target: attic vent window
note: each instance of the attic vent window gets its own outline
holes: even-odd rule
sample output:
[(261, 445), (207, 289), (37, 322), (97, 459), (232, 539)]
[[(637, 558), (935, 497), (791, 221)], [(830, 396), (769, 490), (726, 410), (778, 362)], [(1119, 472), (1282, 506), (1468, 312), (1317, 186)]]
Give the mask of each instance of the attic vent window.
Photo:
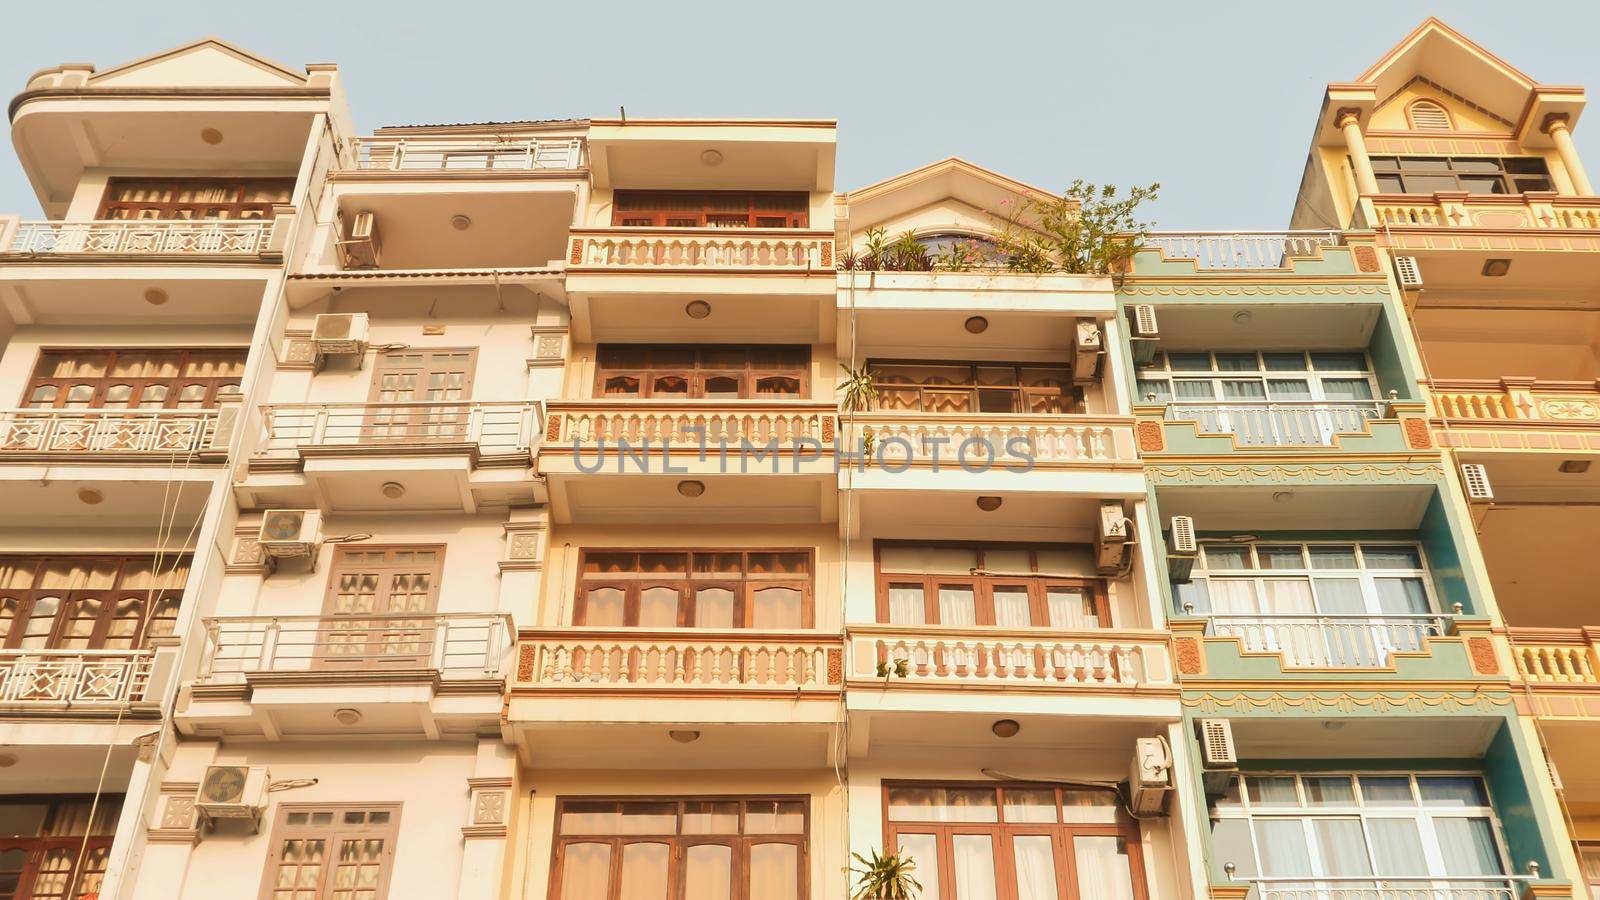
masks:
[(1411, 125), (1414, 131), (1448, 131), (1452, 130), (1451, 120), (1447, 111), (1443, 106), (1435, 102), (1427, 100), (1419, 100), (1410, 105), (1408, 112)]

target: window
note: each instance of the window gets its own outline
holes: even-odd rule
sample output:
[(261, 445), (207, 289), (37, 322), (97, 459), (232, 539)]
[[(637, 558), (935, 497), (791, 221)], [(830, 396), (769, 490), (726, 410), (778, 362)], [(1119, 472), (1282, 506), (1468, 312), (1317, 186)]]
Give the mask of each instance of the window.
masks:
[(573, 624), (594, 627), (803, 629), (813, 627), (812, 590), (812, 552), (807, 549), (782, 550), (584, 550), (580, 563), (580, 585)]
[(294, 185), (294, 179), (254, 179), (242, 180), (112, 178), (110, 182), (97, 218), (118, 220), (135, 219), (176, 220), (185, 219), (269, 219), (273, 217), (273, 205), (289, 203)]
[(1432, 100), (1420, 99), (1411, 103), (1407, 110), (1408, 120), (1413, 130), (1422, 131), (1452, 131), (1451, 119), (1447, 110), (1440, 104)]
[(64, 557), (0, 556), (0, 631), (5, 649), (131, 649), (143, 646), (152, 638), (172, 634), (189, 568), (188, 557), (114, 556)]
[(714, 228), (808, 228), (809, 196), (804, 192), (697, 191), (654, 190), (616, 190), (612, 224), (624, 226)]
[(802, 797), (711, 797), (703, 798), (560, 799), (550, 894), (551, 900), (664, 900), (681, 897), (696, 900), (796, 900), (809, 895), (807, 885), (808, 801)]
[(322, 649), (318, 659), (323, 666), (347, 668), (402, 668), (419, 666), (429, 658), (435, 632), (431, 614), (437, 606), (445, 547), (438, 545), (380, 547), (362, 544), (337, 547), (329, 579), (324, 614), (328, 621), (318, 641)]
[(1178, 602), (1212, 617), (1214, 633), (1240, 638), (1247, 651), (1282, 653), (1289, 664), (1299, 666), (1369, 667), (1387, 665), (1393, 653), (1421, 651), (1425, 639), (1442, 633), (1421, 548), (1413, 544), (1343, 543), (1202, 543), (1190, 583), (1175, 585)]
[(1213, 852), (1220, 863), (1233, 862), (1240, 878), (1276, 878), (1275, 889), (1307, 891), (1330, 889), (1370, 893), (1381, 879), (1390, 890), (1428, 892), (1430, 879), (1450, 877), (1452, 889), (1506, 890), (1507, 864), (1486, 789), (1476, 775), (1427, 775), (1360, 773), (1252, 774), (1234, 780), (1226, 794), (1211, 805)]
[(7, 900), (74, 900), (97, 893), (107, 868), (107, 863), (123, 798), (119, 795), (102, 795), (97, 802), (90, 796), (18, 795), (0, 798), (0, 898)]
[(218, 400), (238, 396), (246, 358), (244, 349), (189, 350), (105, 349), (43, 350), (22, 405), (31, 408), (93, 409), (214, 409)]
[(974, 263), (994, 265), (1003, 264), (1005, 257), (996, 242), (990, 238), (962, 232), (934, 232), (917, 236), (917, 240), (928, 252), (931, 257), (950, 253), (954, 247), (962, 247)]
[(601, 344), (598, 351), (595, 394), (608, 398), (689, 399), (798, 399), (807, 395), (809, 379), (810, 346), (763, 345), (757, 346), (721, 345), (706, 346), (627, 344)]
[(1140, 368), (1137, 386), (1140, 401), (1168, 404), (1167, 419), (1194, 422), (1202, 434), (1231, 434), (1244, 446), (1329, 445), (1341, 434), (1367, 432), (1367, 421), (1382, 414), (1382, 405), (1373, 399), (1379, 389), (1364, 351), (1246, 351), (1216, 352), (1199, 351), (1158, 353), (1150, 364)]
[(366, 440), (398, 443), (466, 440), (470, 415), (462, 403), (471, 397), (476, 363), (476, 348), (393, 350), (379, 354), (374, 369), (368, 398), (375, 404), (384, 404), (365, 416), (362, 437)]
[(1103, 582), (1077, 574), (1094, 571), (1088, 549), (1071, 545), (933, 544), (879, 542), (876, 547), (878, 571), (878, 613), (880, 622), (909, 625), (996, 626), (1011, 628), (1095, 629), (1111, 626)]
[(885, 804), (889, 844), (913, 859), (925, 900), (984, 898), (992, 900), (1066, 900), (1077, 897), (1099, 900), (1135, 900), (1145, 895), (1137, 825), (1123, 813), (1114, 792), (1031, 785), (892, 783), (885, 785)]
[(1027, 413), (1054, 414), (1082, 412), (1082, 389), (1073, 387), (1070, 367), (1008, 363), (869, 360), (868, 365), (877, 394), (877, 410), (903, 410), (934, 413)]
[(295, 803), (279, 804), (260, 896), (265, 900), (384, 900), (393, 866), (400, 813), (400, 804), (379, 804), (356, 806), (325, 806)]
[(1539, 157), (1432, 157), (1374, 156), (1371, 160), (1380, 194), (1430, 194), (1440, 191), (1466, 191), (1472, 194), (1518, 194), (1527, 192), (1553, 190), (1546, 163)]

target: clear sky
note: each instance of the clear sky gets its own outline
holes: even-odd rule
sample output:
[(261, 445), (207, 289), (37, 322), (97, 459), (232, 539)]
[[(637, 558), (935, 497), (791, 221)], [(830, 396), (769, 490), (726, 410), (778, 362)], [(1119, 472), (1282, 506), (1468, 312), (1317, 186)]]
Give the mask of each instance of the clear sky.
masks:
[[(81, 0), (45, 4), (11, 0), (0, 18), (0, 93), (16, 94), (34, 70), (73, 60), (106, 67), (212, 34), (299, 69), (306, 62), (337, 62), (359, 127), (365, 133), (378, 125), (614, 115), (624, 105), (630, 116), (809, 117), (839, 120), (838, 188), (855, 188), (953, 154), (1033, 184), (1058, 189), (1076, 177), (1120, 184), (1162, 182), (1161, 198), (1150, 213), (1161, 229), (1278, 228), (1285, 226), (1326, 82), (1352, 79), (1431, 12), (1543, 83), (1586, 85), (1600, 96), (1600, 0), (1452, 0), (1429, 3), (1396, 0), (1290, 3), (1279, 0), (965, 0), (803, 0), (520, 0), (268, 0), (264, 2)], [(0, 155), (0, 211), (38, 215), (39, 205), (9, 149)], [(1600, 116), (1575, 132), (1591, 171), (1600, 170)]]

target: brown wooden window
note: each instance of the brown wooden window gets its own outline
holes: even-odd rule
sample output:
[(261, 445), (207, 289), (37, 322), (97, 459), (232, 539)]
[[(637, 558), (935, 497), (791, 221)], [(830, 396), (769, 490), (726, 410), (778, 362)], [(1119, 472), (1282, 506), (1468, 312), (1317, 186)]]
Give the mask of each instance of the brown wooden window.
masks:
[(868, 365), (877, 393), (876, 407), (881, 410), (902, 410), (933, 413), (1022, 413), (1053, 414), (1082, 412), (1082, 389), (1073, 387), (1070, 367), (1006, 363), (887, 360), (869, 360)]
[(437, 607), (445, 548), (441, 545), (374, 546), (351, 545), (337, 547), (329, 579), (323, 614), (327, 620), (319, 640), (318, 661), (324, 666), (348, 668), (415, 668), (429, 660), (435, 631), (431, 615)]
[(145, 645), (150, 638), (172, 634), (189, 568), (188, 557), (116, 556), (59, 557), (0, 556), (0, 646), (9, 649), (131, 649)]
[(812, 551), (805, 549), (761, 550), (589, 550), (583, 552), (580, 563), (580, 584), (574, 612), (574, 625), (608, 627), (739, 629), (744, 628), (775, 630), (813, 628)]
[(54, 349), (42, 351), (22, 405), (32, 408), (95, 409), (213, 409), (219, 400), (238, 396), (247, 353), (242, 349), (190, 350), (147, 349)]
[(400, 442), (463, 441), (467, 439), (470, 416), (462, 402), (471, 398), (476, 364), (476, 348), (393, 350), (380, 354), (375, 365), (369, 395), (371, 402), (383, 405), (368, 413), (363, 426), (363, 437), (370, 441)]
[(1403, 194), (1431, 194), (1438, 191), (1466, 191), (1472, 194), (1519, 194), (1530, 191), (1549, 191), (1553, 189), (1546, 163), (1541, 157), (1435, 157), (1373, 156), (1371, 161), (1380, 193)]
[(719, 345), (707, 346), (628, 344), (604, 344), (599, 347), (595, 389), (598, 396), (609, 398), (685, 399), (798, 399), (808, 395), (810, 348), (806, 346), (774, 345)]
[(289, 203), (294, 185), (294, 179), (170, 179), (112, 178), (109, 183), (98, 217), (115, 220), (138, 219), (174, 220), (197, 219), (272, 219), (274, 205)]
[(323, 805), (287, 803), (279, 804), (260, 894), (261, 900), (382, 900), (386, 897), (394, 861), (400, 811), (400, 804)]
[(1085, 630), (1112, 626), (1103, 581), (1073, 574), (1093, 569), (1089, 548), (1070, 545), (1043, 545), (912, 543), (883, 541), (876, 544), (879, 621), (906, 625), (983, 626)]
[(799, 900), (810, 895), (807, 885), (808, 803), (804, 797), (637, 798), (617, 799), (560, 798), (550, 895), (553, 900), (632, 900), (645, 897), (702, 900)]
[(623, 226), (718, 228), (808, 228), (809, 196), (804, 192), (619, 190), (615, 192), (612, 224)]
[(980, 896), (1009, 900), (1066, 900), (1083, 897), (1098, 900), (1141, 900), (1146, 896), (1138, 828), (1122, 809), (1117, 795), (1109, 791), (1043, 785), (908, 783), (885, 783), (884, 795), (888, 845), (913, 859), (924, 897)]
[(0, 798), (0, 898), (6, 900), (74, 900), (97, 895), (103, 879), (123, 799), (121, 795), (102, 795), (97, 802), (89, 796), (16, 795)]

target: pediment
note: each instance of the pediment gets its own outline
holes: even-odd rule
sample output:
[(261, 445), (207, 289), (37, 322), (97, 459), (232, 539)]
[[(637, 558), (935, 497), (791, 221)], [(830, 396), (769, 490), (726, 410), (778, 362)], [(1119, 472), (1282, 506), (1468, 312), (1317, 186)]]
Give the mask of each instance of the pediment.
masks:
[(1511, 124), (1519, 121), (1537, 84), (1532, 78), (1435, 18), (1430, 17), (1357, 79), (1357, 83), (1374, 85), (1381, 106), (1388, 100), (1397, 100), (1412, 90), (1441, 92), (1464, 110), (1476, 113), (1462, 115), (1465, 123), (1484, 118), (1497, 123), (1492, 130), (1504, 133), (1513, 129)]
[(942, 230), (975, 233), (992, 231), (998, 219), (1005, 218), (1029, 198), (1054, 199), (1056, 194), (1019, 182), (961, 159), (952, 157), (845, 194), (850, 214), (850, 230), (857, 235), (869, 228), (882, 227), (894, 234), (909, 230), (919, 233)]
[(214, 38), (208, 38), (137, 60), (94, 74), (88, 81), (91, 87), (139, 88), (301, 88), (307, 85), (306, 77), (275, 62)]

